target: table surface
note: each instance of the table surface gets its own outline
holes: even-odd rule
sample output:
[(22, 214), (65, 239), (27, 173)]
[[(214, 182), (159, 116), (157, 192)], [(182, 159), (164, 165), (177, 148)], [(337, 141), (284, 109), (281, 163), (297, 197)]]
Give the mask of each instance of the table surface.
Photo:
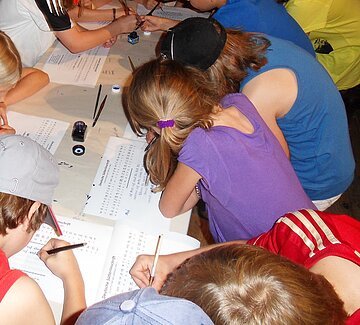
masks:
[[(131, 76), (131, 69), (128, 57), (129, 55), (136, 67), (156, 57), (155, 48), (161, 35), (159, 31), (147, 36), (139, 30), (140, 42), (134, 45), (127, 42), (127, 35), (120, 35), (115, 45), (111, 48), (97, 84), (102, 84), (102, 97), (108, 94), (106, 105), (95, 127), (91, 127), (94, 108), (98, 87), (91, 88), (51, 83), (35, 95), (21, 102), (11, 106), (7, 109), (27, 114), (55, 119), (71, 123), (54, 156), (59, 162), (63, 162), (60, 167), (60, 182), (55, 192), (53, 207), (55, 213), (69, 217), (95, 219), (107, 225), (113, 221), (81, 214), (89, 193), (105, 148), (110, 136), (123, 136), (127, 122), (122, 106), (122, 93), (115, 94), (110, 91), (113, 84), (119, 84), (122, 89), (130, 84)], [(74, 142), (71, 137), (72, 125), (76, 120), (82, 120), (89, 126), (84, 144), (86, 151), (83, 156), (75, 156), (72, 152), (72, 147), (80, 142)], [(182, 215), (172, 219), (169, 230), (187, 234), (190, 216), (190, 211)], [(51, 47), (37, 65), (40, 69), (51, 52)]]

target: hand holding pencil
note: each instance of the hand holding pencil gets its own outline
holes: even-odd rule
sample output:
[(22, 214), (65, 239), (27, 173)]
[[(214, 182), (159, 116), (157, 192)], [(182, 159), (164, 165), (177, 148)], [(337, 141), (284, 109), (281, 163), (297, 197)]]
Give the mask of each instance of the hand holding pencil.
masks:
[(81, 274), (76, 258), (73, 253), (73, 249), (62, 250), (61, 254), (49, 254), (48, 251), (60, 248), (69, 246), (70, 244), (63, 240), (52, 238), (44, 246), (39, 252), (38, 255), (40, 258), (54, 275), (58, 276), (63, 281), (71, 277), (81, 278)]

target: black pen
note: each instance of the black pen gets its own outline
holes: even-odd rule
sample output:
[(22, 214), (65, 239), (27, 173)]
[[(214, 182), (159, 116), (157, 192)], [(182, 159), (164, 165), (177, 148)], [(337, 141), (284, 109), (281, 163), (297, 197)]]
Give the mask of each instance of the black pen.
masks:
[(95, 106), (93, 116), (93, 120), (95, 117), (98, 105), (101, 92), (102, 87), (102, 83), (101, 85), (100, 83), (97, 96)]
[(94, 121), (93, 122), (92, 127), (94, 127), (96, 125), (97, 121), (98, 120), (103, 109), (104, 108), (107, 97), (107, 95), (106, 95), (103, 100), (101, 104), (98, 112)]
[(48, 250), (47, 251), (48, 254), (54, 254), (63, 251), (70, 250), (76, 248), (82, 247), (86, 245), (86, 243), (78, 243), (80, 244), (76, 244), (64, 246)]

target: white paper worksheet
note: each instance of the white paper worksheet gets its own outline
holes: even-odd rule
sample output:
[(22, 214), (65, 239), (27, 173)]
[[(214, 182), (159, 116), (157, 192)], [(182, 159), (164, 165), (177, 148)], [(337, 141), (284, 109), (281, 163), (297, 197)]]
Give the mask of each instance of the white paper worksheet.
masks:
[[(163, 6), (160, 8), (155, 9), (152, 15), (164, 18), (182, 21), (182, 20), (193, 17), (200, 17), (207, 18), (210, 14), (209, 12), (201, 13), (195, 11), (187, 8), (175, 7), (165, 6)], [(146, 15), (150, 10), (146, 9), (142, 4), (138, 4), (137, 7), (137, 11), (138, 15)]]
[(7, 114), (8, 120), (10, 125), (15, 129), (17, 134), (28, 137), (35, 141), (47, 149), (50, 153), (54, 154), (59, 145), (62, 140), (69, 125), (69, 123), (63, 121), (18, 113), (10, 110)]
[(63, 84), (90, 87), (95, 87), (105, 61), (109, 52), (109, 48), (105, 48), (101, 46), (79, 53), (73, 54), (59, 42), (57, 42), (56, 46), (50, 55), (43, 68), (44, 71), (48, 73), (51, 81), (52, 82)]
[(160, 193), (153, 193), (151, 190), (153, 186), (147, 181), (147, 174), (143, 166), (144, 149), (148, 144), (144, 141), (115, 137), (110, 137), (96, 175), (90, 192), (89, 197), (84, 209), (84, 213), (93, 215), (113, 220), (120, 220), (135, 223), (144, 229), (169, 230), (170, 220), (163, 217), (158, 207), (160, 197)]

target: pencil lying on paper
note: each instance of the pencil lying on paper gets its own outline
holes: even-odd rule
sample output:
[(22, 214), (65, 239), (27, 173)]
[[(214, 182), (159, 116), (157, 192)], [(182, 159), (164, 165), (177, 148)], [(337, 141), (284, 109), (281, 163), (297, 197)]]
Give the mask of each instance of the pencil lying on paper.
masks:
[(97, 96), (95, 106), (93, 116), (93, 120), (95, 117), (98, 105), (101, 92), (102, 87), (102, 83), (101, 85), (100, 83)]
[(93, 128), (96, 124), (105, 105), (106, 99), (107, 99), (107, 95), (106, 95), (103, 100), (101, 104), (98, 112), (93, 122), (92, 126)]
[(76, 248), (82, 247), (86, 245), (86, 243), (78, 243), (80, 244), (76, 244), (64, 246), (48, 250), (47, 251), (48, 254), (54, 254), (63, 251), (70, 250)]
[(163, 235), (159, 235), (156, 247), (154, 259), (153, 265), (150, 273), (149, 284), (150, 287), (153, 283), (155, 276), (156, 268), (158, 260), (160, 254), (160, 250), (162, 238)]

